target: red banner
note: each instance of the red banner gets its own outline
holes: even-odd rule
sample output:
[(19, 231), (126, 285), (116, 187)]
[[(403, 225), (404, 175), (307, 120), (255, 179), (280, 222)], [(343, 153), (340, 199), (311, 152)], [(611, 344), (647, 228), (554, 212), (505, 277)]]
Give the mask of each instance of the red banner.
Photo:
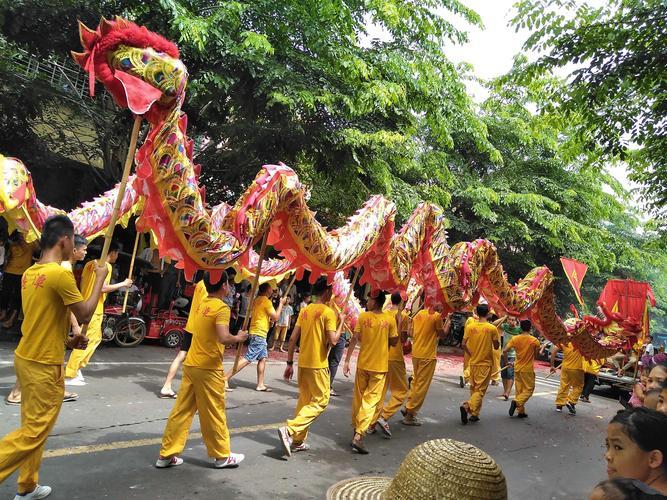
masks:
[(584, 277), (587, 271), (587, 265), (573, 259), (561, 257), (560, 259), (566, 275), (571, 285), (580, 304), (584, 305), (580, 290)]
[(632, 280), (609, 280), (606, 284), (600, 296), (598, 301), (604, 303), (607, 308), (619, 313), (626, 318), (631, 318), (642, 324), (644, 337), (649, 331), (649, 316), (648, 309), (649, 305), (655, 307), (655, 298), (650, 284), (645, 282), (639, 282)]

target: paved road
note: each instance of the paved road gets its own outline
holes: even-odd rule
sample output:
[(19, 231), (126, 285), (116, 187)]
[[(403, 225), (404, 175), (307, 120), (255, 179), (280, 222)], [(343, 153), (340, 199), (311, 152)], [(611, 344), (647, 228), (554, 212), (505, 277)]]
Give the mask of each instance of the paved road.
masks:
[[(241, 493), (247, 498), (323, 498), (327, 487), (338, 480), (357, 475), (393, 475), (409, 450), (424, 440), (447, 437), (469, 442), (492, 454), (506, 474), (511, 499), (534, 499), (585, 498), (597, 482), (604, 478), (603, 443), (606, 425), (619, 406), (613, 400), (595, 397), (592, 404), (581, 404), (577, 417), (555, 413), (553, 403), (557, 380), (540, 380), (528, 408), (530, 418), (523, 421), (507, 417), (508, 404), (500, 398), (501, 388), (490, 387), (479, 424), (462, 427), (458, 419), (458, 406), (468, 392), (458, 387), (456, 364), (441, 362), (421, 415), (425, 425), (410, 429), (392, 421), (394, 437), (388, 441), (377, 435), (368, 437), (369, 456), (353, 455), (349, 449), (352, 382), (339, 375), (341, 397), (333, 398), (327, 411), (314, 425), (309, 439), (312, 449), (287, 460), (283, 459), (276, 429), (294, 410), (297, 386), (280, 380), (284, 364), (277, 362), (269, 366), (267, 380), (275, 391), (270, 394), (254, 392), (254, 372), (249, 368), (242, 372), (235, 391), (227, 396), (228, 418), (234, 451), (246, 453), (246, 461), (236, 470), (213, 470), (199, 435), (199, 421), (194, 421), (191, 438), (183, 454), (186, 464), (174, 469), (158, 470), (153, 467), (165, 421), (174, 402), (155, 397), (174, 352), (160, 346), (143, 345), (133, 349), (101, 347), (86, 373), (88, 385), (77, 389), (81, 396), (80, 402), (65, 404), (49, 442), (42, 466), (42, 482), (54, 487), (53, 499), (218, 499)], [(6, 395), (14, 380), (11, 353), (16, 343), (0, 340), (0, 394)], [(19, 426), (19, 408), (0, 404), (0, 436)], [(11, 498), (15, 490), (15, 475), (0, 486), (0, 498)]]

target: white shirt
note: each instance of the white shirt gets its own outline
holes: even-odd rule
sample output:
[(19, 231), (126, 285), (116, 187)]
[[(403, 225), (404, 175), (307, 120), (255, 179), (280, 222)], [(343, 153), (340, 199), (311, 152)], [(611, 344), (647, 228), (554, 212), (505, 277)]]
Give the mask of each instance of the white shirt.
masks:
[(650, 343), (645, 346), (645, 350), (644, 353), (650, 356), (654, 356), (655, 350), (655, 349), (652, 343)]

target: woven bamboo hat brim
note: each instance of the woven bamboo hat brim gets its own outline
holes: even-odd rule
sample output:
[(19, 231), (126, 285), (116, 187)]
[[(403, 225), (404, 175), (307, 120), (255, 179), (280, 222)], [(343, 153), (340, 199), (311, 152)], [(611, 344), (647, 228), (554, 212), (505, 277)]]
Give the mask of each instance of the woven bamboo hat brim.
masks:
[(400, 466), (394, 479), (379, 477), (361, 477), (345, 480), (335, 484), (327, 491), (327, 500), (389, 500), (440, 499), (463, 500), (507, 500), (507, 490), (505, 478), (500, 468), (489, 455), (470, 444), (448, 439), (439, 439), (425, 442), (411, 450)]

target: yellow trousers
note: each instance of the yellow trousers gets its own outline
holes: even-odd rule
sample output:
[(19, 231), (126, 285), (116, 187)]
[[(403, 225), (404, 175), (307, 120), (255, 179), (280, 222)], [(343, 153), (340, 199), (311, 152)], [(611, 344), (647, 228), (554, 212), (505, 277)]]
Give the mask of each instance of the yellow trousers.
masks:
[(463, 377), (465, 382), (468, 382), (470, 378), (470, 374), (469, 363), (468, 355), (464, 352), (463, 367)]
[(230, 453), (230, 441), (225, 412), (225, 380), (223, 371), (203, 369), (184, 365), (182, 381), (175, 404), (171, 412), (163, 435), (160, 456), (169, 457), (181, 453), (185, 446), (194, 414), (198, 411), (203, 440), (207, 449), (208, 455), (213, 458), (227, 458)]
[(478, 416), (481, 410), (483, 398), (489, 385), (491, 374), (491, 366), (481, 365), (469, 365), (470, 375), (470, 397), (468, 401), (470, 412), (473, 416)]
[(356, 433), (363, 435), (371, 424), (377, 407), (381, 400), (382, 392), (387, 373), (373, 372), (357, 368), (355, 379), (352, 413), (352, 424)]
[(0, 443), (0, 484), (15, 471), (20, 468), (18, 479), (18, 493), (23, 494), (33, 491), (37, 485), (43, 450), (48, 436), (55, 424), (62, 404), (64, 393), (64, 383), (62, 365), (46, 365), (15, 356), (14, 364), (18, 381), (21, 386), (21, 427), (5, 436)]
[(287, 421), (288, 432), (293, 439), (294, 443), (299, 444), (303, 443), (307, 436), (310, 425), (321, 415), (328, 405), (330, 397), (330, 377), (328, 368), (304, 368), (298, 367), (298, 377), (299, 395), (294, 418)]
[(519, 413), (525, 413), (525, 405), (534, 392), (535, 386), (535, 375), (534, 371), (528, 371), (524, 372), (514, 372), (515, 392), (515, 400), (517, 404), (517, 409)]
[(584, 371), (575, 369), (561, 369), (560, 386), (557, 394), (556, 403), (557, 406), (562, 406), (568, 403), (577, 404), (582, 391), (584, 382)]
[(413, 377), (410, 394), (406, 406), (406, 412), (415, 416), (423, 404), (434, 374), (436, 366), (436, 359), (413, 358)]
[(87, 347), (84, 349), (72, 349), (65, 371), (65, 378), (72, 378), (76, 377), (78, 371), (86, 366), (89, 362), (96, 349), (102, 341), (102, 328), (103, 314), (94, 314), (88, 326), (86, 334), (89, 340)]
[(493, 376), (491, 380), (497, 382), (501, 381), (500, 364), (501, 356), (502, 352), (500, 348), (493, 350), (493, 358), (492, 363), (493, 361), (491, 372)]
[[(407, 380), (406, 368), (404, 361), (393, 360), (389, 360), (387, 376), (384, 383), (381, 398), (371, 422), (376, 422), (380, 416), (385, 420), (389, 420), (401, 407), (407, 398), (409, 390)], [(385, 404), (385, 400), (388, 389), (391, 390), (391, 396), (389, 401)]]
[(288, 326), (276, 326), (275, 334), (274, 339), (274, 343), (277, 342), (283, 342), (285, 341), (288, 328)]

